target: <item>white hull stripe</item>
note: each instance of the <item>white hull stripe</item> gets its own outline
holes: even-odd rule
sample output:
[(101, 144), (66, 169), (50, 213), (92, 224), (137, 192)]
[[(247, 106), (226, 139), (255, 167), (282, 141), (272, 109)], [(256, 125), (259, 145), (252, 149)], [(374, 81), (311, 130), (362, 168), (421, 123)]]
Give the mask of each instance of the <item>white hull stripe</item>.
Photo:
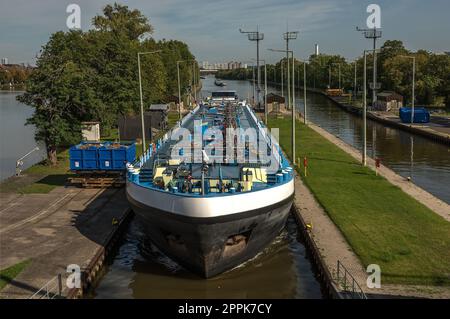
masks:
[(282, 185), (252, 192), (246, 192), (230, 195), (207, 197), (202, 197), (178, 196), (172, 193), (166, 192), (162, 192), (139, 186), (131, 182), (127, 182), (127, 192), (130, 197), (136, 201), (146, 206), (188, 217), (198, 217), (202, 218), (215, 217), (244, 212), (262, 208), (276, 204), (292, 196), (294, 192), (294, 179)]

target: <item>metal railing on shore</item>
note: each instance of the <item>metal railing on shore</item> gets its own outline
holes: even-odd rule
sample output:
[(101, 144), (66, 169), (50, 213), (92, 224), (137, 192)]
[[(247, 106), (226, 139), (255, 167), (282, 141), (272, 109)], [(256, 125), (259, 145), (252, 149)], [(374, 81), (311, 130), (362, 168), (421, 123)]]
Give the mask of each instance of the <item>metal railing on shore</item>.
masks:
[(62, 298), (62, 276), (63, 275), (59, 274), (58, 275), (54, 277), (50, 280), (41, 288), (28, 298), (31, 299), (53, 299)]
[(338, 285), (342, 290), (344, 294), (349, 296), (352, 299), (367, 299), (366, 295), (358, 283), (352, 275), (342, 263), (339, 259), (337, 262), (337, 276), (336, 280)]

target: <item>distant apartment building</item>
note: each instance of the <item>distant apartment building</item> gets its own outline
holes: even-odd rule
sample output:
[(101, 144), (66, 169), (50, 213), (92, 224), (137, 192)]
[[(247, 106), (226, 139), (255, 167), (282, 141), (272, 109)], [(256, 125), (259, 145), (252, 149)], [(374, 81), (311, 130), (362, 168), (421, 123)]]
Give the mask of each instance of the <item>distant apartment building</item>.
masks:
[(201, 68), (205, 70), (229, 70), (241, 68), (247, 68), (247, 64), (243, 64), (242, 62), (235, 61), (231, 61), (227, 63), (226, 62), (222, 62), (210, 63), (207, 61), (203, 61), (201, 64)]
[(0, 62), (2, 62), (0, 64), (5, 65), (10, 64), (8, 62), (8, 58), (1, 58)]
[(201, 66), (203, 69), (207, 70), (209, 69), (209, 65), (210, 66), (208, 61), (203, 61), (201, 65)]
[(242, 62), (232, 61), (228, 63), (228, 69), (237, 69), (241, 68), (241, 63)]

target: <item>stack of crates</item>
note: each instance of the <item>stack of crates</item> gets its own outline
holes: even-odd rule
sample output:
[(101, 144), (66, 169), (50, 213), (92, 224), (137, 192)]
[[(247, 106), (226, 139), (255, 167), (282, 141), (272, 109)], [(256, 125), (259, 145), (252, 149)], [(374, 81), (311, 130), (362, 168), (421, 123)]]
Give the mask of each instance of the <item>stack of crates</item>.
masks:
[(133, 142), (126, 143), (104, 142), (100, 143), (82, 142), (82, 143), (71, 147), (69, 151), (70, 161), (70, 169), (76, 171), (82, 171), (105, 170), (115, 171), (126, 170), (126, 162), (132, 162), (135, 160), (136, 152), (136, 144)]

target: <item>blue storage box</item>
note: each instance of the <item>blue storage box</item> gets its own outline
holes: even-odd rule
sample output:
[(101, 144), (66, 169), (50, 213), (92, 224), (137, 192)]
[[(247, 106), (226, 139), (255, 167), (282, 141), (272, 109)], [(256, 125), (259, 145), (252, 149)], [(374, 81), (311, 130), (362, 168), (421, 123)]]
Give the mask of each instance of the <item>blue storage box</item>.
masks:
[(70, 170), (122, 170), (126, 169), (126, 162), (134, 162), (136, 155), (136, 144), (133, 142), (122, 143), (108, 142), (99, 143), (84, 142), (71, 147), (69, 151), (70, 161)]
[[(422, 107), (416, 107), (418, 108), (414, 108), (414, 117), (413, 122), (416, 123), (428, 123), (430, 120), (430, 116), (429, 111)], [(402, 122), (405, 123), (411, 123), (411, 118), (412, 108), (408, 107), (404, 107), (399, 109), (399, 116)]]
[(82, 160), (83, 164), (83, 169), (86, 170), (94, 170), (99, 169), (98, 163), (97, 159), (84, 159)]

